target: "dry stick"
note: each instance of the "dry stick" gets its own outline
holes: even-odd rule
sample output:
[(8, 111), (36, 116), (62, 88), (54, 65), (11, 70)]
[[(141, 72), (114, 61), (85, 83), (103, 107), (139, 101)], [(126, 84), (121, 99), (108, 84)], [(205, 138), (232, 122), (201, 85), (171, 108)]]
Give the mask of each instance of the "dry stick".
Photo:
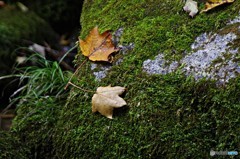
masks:
[(69, 82), (69, 84), (83, 91), (88, 92), (90, 92), (93, 93), (91, 92), (95, 93), (97, 91), (87, 90), (82, 88), (76, 85), (71, 82)]
[[(77, 88), (83, 91), (88, 92), (95, 93), (99, 95), (109, 99), (110, 100), (111, 100), (115, 102), (116, 101), (111, 98), (100, 93), (104, 93), (105, 92), (97, 93), (96, 91), (88, 90), (82, 88), (76, 85), (71, 82), (69, 82), (70, 86), (71, 84), (72, 86)], [(107, 91), (106, 90), (106, 92), (107, 92)]]
[(64, 89), (66, 90), (71, 82), (71, 81), (74, 76), (85, 63), (86, 63), (87, 59), (85, 59), (82, 63), (82, 64), (78, 66), (78, 67), (71, 77), (70, 78)]
[(16, 116), (13, 114), (0, 114), (0, 118), (4, 118), (4, 119), (8, 118), (12, 118)]
[[(78, 67), (70, 78), (64, 89), (66, 90), (70, 84), (70, 82), (72, 86), (73, 82), (72, 84), (71, 81), (74, 75), (75, 77), (76, 74), (83, 65), (84, 64), (86, 63), (87, 59), (86, 59), (81, 63), (80, 67), (79, 65)], [(101, 48), (104, 43), (105, 43), (107, 39), (110, 35), (110, 32), (105, 38), (104, 40), (99, 47), (96, 48), (92, 53), (87, 56), (88, 58), (99, 49)]]

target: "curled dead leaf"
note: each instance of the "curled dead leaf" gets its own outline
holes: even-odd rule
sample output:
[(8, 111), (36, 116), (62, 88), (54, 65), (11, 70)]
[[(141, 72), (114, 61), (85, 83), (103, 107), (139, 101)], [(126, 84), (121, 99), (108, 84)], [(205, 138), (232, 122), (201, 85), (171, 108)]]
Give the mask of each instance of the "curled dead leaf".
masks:
[(113, 111), (114, 108), (118, 108), (123, 106), (127, 104), (125, 100), (118, 96), (121, 95), (125, 90), (125, 88), (124, 87), (116, 86), (114, 87), (108, 86), (106, 87), (98, 87), (96, 92), (97, 93), (93, 95), (92, 100), (92, 111), (93, 113), (98, 112), (103, 115), (110, 119), (112, 119)]
[(112, 33), (111, 35), (110, 31), (106, 31), (101, 34), (99, 33), (98, 28), (99, 27), (94, 27), (90, 32), (88, 36), (87, 36), (85, 40), (79, 39), (80, 47), (83, 55), (87, 56), (90, 60), (95, 61), (104, 61), (111, 62), (111, 58), (109, 58), (110, 55), (115, 52), (119, 50), (120, 49), (115, 48), (115, 47), (112, 41)]
[(200, 12), (203, 13), (201, 12), (206, 12), (214, 8), (223, 4), (230, 3), (232, 3), (236, 0), (207, 0), (206, 4), (205, 2), (205, 8)]

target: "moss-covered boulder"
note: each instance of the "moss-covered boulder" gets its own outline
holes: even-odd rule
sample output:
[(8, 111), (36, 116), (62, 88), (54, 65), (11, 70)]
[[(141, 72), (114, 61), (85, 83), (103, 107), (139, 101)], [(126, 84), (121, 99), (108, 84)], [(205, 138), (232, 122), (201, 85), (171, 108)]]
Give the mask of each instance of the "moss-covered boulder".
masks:
[[(61, 33), (70, 32), (77, 28), (78, 27), (80, 27), (79, 21), (83, 0), (60, 0), (56, 1), (46, 0), (21, 0), (19, 1), (26, 5), (29, 9), (35, 12), (41, 17), (47, 21), (57, 32)], [(15, 2), (17, 1), (12, 1)]]
[[(14, 124), (12, 128), (9, 133), (15, 135), (15, 137), (20, 139), (21, 146), (27, 150), (29, 150), (24, 153), (30, 158), (37, 158), (41, 159), (50, 158), (54, 158), (55, 154), (55, 149), (53, 145), (54, 128), (59, 115), (65, 102), (65, 100), (60, 101), (51, 97), (47, 97), (43, 98), (36, 98), (28, 99), (27, 98), (28, 102), (24, 102), (19, 108), (17, 113), (19, 113), (15, 119)], [(5, 142), (7, 145), (8, 140), (6, 138)], [(3, 151), (8, 151), (7, 149)], [(11, 146), (15, 147), (16, 145)]]
[(0, 11), (0, 32), (1, 30), (0, 39), (0, 47), (1, 67), (1, 71), (4, 70), (7, 72), (9, 65), (5, 66), (4, 63), (7, 62), (11, 64), (13, 64), (14, 61), (16, 56), (16, 52), (14, 52), (14, 50), (20, 47), (24, 47), (24, 40), (27, 41), (27, 40), (38, 43), (43, 44), (44, 40), (45, 41), (49, 43), (53, 43), (56, 42), (57, 38), (53, 31), (45, 21), (37, 16), (35, 13), (31, 12), (23, 12), (13, 6), (8, 6), (10, 7), (1, 8)]
[[(29, 45), (26, 41), (30, 41), (35, 43), (42, 44), (45, 42), (49, 43), (52, 46), (56, 45), (57, 41), (57, 36), (48, 24), (42, 19), (34, 13), (29, 11), (30, 12), (23, 12), (17, 8), (12, 5), (8, 6), (9, 7), (0, 8), (0, 30), (1, 34), (0, 35), (0, 76), (10, 74), (12, 71), (16, 58), (17, 52), (16, 50), (22, 47)], [(4, 80), (6, 81), (0, 80), (0, 93), (4, 88), (6, 94), (13, 94), (12, 89), (10, 85), (6, 88), (4, 87), (8, 85), (9, 80)], [(3, 104), (2, 100), (0, 104)]]
[[(115, 1), (111, 0), (107, 1), (100, 0), (96, 1), (85, 0), (81, 20), (82, 30), (80, 36), (83, 40), (91, 29), (97, 25), (102, 32), (109, 29), (114, 31), (123, 26), (124, 32), (119, 43), (126, 45), (134, 43), (134, 49), (126, 53), (121, 52), (116, 56), (123, 61), (116, 60), (108, 71), (105, 78), (97, 80), (93, 73), (90, 60), (80, 69), (73, 83), (84, 89), (93, 90), (100, 86), (117, 85), (126, 87), (127, 91), (124, 98), (127, 102), (127, 106), (114, 111), (113, 121), (99, 114), (91, 114), (91, 98), (94, 93), (73, 88), (65, 104), (46, 117), (46, 113), (56, 108), (55, 103), (45, 104), (45, 100), (40, 100), (43, 104), (37, 109), (33, 104), (26, 107), (20, 105), (18, 111), (19, 116), (14, 122), (13, 130), (20, 133), (22, 139), (32, 137), (27, 141), (22, 141), (29, 147), (35, 148), (34, 141), (38, 141), (39, 145), (49, 145), (52, 157), (63, 158), (210, 158), (210, 150), (222, 151), (227, 150), (236, 150), (240, 148), (239, 142), (240, 108), (240, 78), (238, 74), (222, 85), (218, 84), (215, 78), (195, 78), (181, 71), (184, 65), (172, 72), (154, 75), (148, 75), (144, 69), (144, 62), (155, 57), (161, 53), (168, 62), (181, 61), (187, 53), (193, 53), (191, 46), (199, 35), (208, 32), (219, 32), (229, 21), (239, 14), (240, 2), (236, 1), (230, 5), (219, 7), (208, 13), (200, 14), (192, 19), (181, 9), (184, 5), (181, 0), (172, 1), (130, 0)], [(76, 60), (76, 64), (81, 64), (86, 58), (79, 54)], [(43, 154), (45, 149), (35, 149), (35, 154)], [(36, 114), (29, 114), (29, 110), (38, 110), (42, 111)], [(239, 23), (231, 24), (230, 28), (239, 28)], [(223, 29), (229, 33), (234, 29)], [(233, 42), (239, 41), (239, 35)], [(200, 10), (204, 4), (200, 3)], [(238, 55), (235, 60), (239, 59)]]

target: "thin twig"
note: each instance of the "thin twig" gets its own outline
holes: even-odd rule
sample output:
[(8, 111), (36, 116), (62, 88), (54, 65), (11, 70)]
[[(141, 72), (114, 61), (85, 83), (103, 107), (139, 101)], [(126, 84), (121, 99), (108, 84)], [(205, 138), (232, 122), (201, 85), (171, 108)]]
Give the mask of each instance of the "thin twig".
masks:
[[(76, 74), (82, 66), (86, 63), (87, 59), (86, 59), (81, 63), (82, 64), (78, 66), (78, 67), (70, 78), (64, 89), (66, 90), (68, 88), (69, 84), (74, 84), (72, 83), (71, 82), (71, 81), (74, 75), (75, 77)], [(87, 56), (88, 58), (94, 54), (97, 50), (99, 50), (106, 41), (107, 39), (111, 34), (109, 33), (105, 38), (101, 44), (95, 49), (94, 50), (94, 51)]]
[(4, 118), (4, 119), (8, 118), (12, 118), (16, 116), (13, 114), (0, 114), (0, 118)]
[[(69, 81), (70, 86), (71, 84), (72, 86), (77, 88), (85, 92), (88, 92), (95, 93), (103, 97), (107, 98), (107, 99), (112, 101), (115, 102), (115, 100), (110, 97), (107, 96), (103, 94), (101, 94), (105, 92), (97, 93), (96, 91), (88, 90), (82, 88), (70, 82)], [(106, 92), (108, 92), (107, 90)]]
[(82, 64), (78, 66), (78, 67), (70, 78), (64, 89), (66, 90), (71, 82), (72, 79), (83, 65), (86, 63), (87, 59), (85, 59), (82, 63)]
[(69, 84), (83, 91), (87, 92), (96, 93), (95, 91), (89, 90), (84, 89), (76, 85), (71, 82), (69, 82)]

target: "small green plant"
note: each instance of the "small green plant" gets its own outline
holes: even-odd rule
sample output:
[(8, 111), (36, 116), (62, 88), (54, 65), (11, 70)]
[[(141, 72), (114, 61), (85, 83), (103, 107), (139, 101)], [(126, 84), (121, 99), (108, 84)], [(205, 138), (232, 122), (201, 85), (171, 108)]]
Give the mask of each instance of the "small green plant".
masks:
[(46, 60), (40, 56), (39, 55), (33, 55), (30, 59), (35, 58), (33, 57), (37, 56), (38, 61), (37, 59), (38, 66), (32, 66), (20, 69), (24, 71), (21, 73), (22, 79), (27, 78), (28, 82), (26, 86), (26, 96), (34, 96), (39, 97), (49, 95), (47, 96), (51, 96), (53, 95), (57, 97), (58, 97), (63, 94), (64, 89), (63, 88), (67, 81), (67, 79), (64, 75), (65, 72), (63, 72), (59, 65), (56, 61), (54, 62)]
[[(20, 102), (28, 101), (30, 99), (39, 99), (45, 97), (49, 97), (49, 96), (57, 98), (63, 98), (67, 96), (67, 94), (64, 88), (68, 80), (67, 71), (63, 71), (60, 67), (58, 62), (46, 60), (45, 58), (36, 53), (29, 57), (26, 61), (34, 61), (35, 65), (34, 66), (30, 66), (19, 68), (16, 67), (16, 72), (11, 75), (0, 77), (0, 79), (11, 78), (15, 77), (19, 78), (21, 87), (14, 92), (10, 98), (13, 98), (10, 104), (5, 110), (9, 108), (13, 104), (14, 104), (21, 99)], [(15, 97), (20, 92), (21, 92), (19, 96)]]
[[(31, 127), (28, 123), (36, 122), (37, 121), (40, 123), (47, 120), (44, 127), (40, 129), (38, 124), (33, 124), (36, 126), (36, 130), (40, 130), (45, 132), (49, 131), (48, 128), (53, 126), (55, 122), (54, 118), (50, 118), (56, 116), (51, 113), (57, 113), (60, 107), (59, 106), (63, 104), (61, 101), (64, 102), (68, 95), (68, 92), (64, 88), (64, 87), (68, 81), (68, 72), (61, 69), (59, 65), (64, 57), (59, 62), (46, 60), (45, 58), (36, 53), (35, 53), (26, 60), (26, 62), (34, 62), (34, 66), (21, 67), (21, 68), (16, 67), (16, 72), (10, 75), (0, 77), (0, 80), (6, 78), (15, 79), (13, 80), (19, 79), (19, 88), (12, 94), (10, 104), (0, 113), (7, 113), (10, 107), (17, 104), (17, 108), (27, 108), (28, 113), (24, 112), (17, 112), (18, 116), (13, 120), (19, 120), (14, 123), (16, 125), (10, 130), (9, 136), (13, 136), (12, 138), (8, 137), (2, 141), (4, 144), (0, 145), (2, 152), (0, 158), (15, 158), (15, 154), (21, 158), (25, 158), (30, 155), (30, 150), (29, 146), (22, 141), (20, 143), (21, 136), (25, 133), (17, 133), (24, 127)], [(46, 152), (45, 147), (49, 147), (44, 145), (39, 146), (35, 149), (43, 149), (42, 151)], [(2, 136), (4, 132), (0, 130), (0, 136)], [(41, 141), (42, 143), (42, 138), (47, 138), (43, 134)], [(2, 145), (5, 144), (10, 145), (7, 147)], [(35, 135), (30, 138), (34, 139)], [(17, 147), (20, 147), (20, 151), (19, 151)], [(50, 136), (52, 134), (46, 133)], [(48, 110), (47, 114), (45, 110)], [(42, 116), (44, 118), (38, 118)], [(38, 140), (37, 143), (41, 143)], [(49, 143), (44, 141), (43, 143)], [(37, 139), (33, 141), (36, 142)], [(15, 151), (17, 149), (17, 153)]]

